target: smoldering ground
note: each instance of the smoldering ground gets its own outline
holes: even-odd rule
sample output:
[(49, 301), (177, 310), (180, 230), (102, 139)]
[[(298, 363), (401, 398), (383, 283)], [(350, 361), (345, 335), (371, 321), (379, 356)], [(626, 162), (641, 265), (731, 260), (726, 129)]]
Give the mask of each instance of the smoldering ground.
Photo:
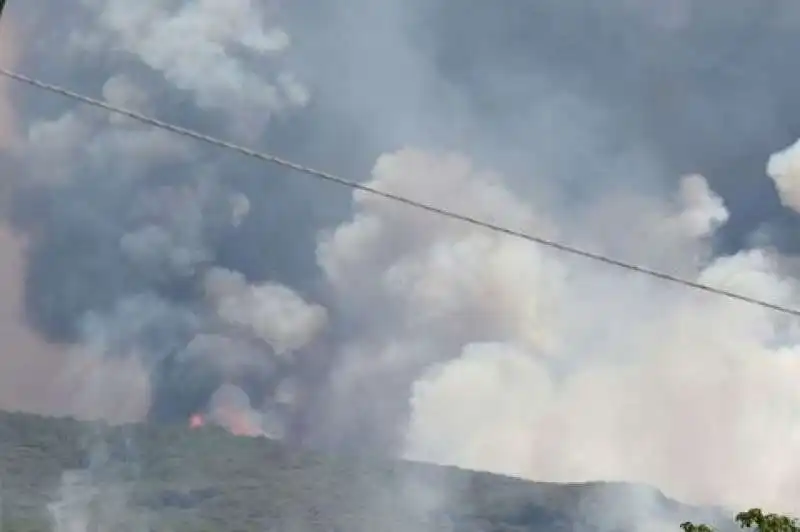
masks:
[[(64, 358), (102, 366), (117, 359), (141, 368), (129, 395), (148, 404), (152, 419), (182, 420), (227, 398), (271, 435), (311, 444), (379, 451), (545, 480), (622, 479), (651, 483), (687, 499), (791, 506), (796, 499), (796, 324), (775, 314), (587, 263), (379, 200), (324, 185), (29, 90), (13, 95), (20, 145), (6, 155), (14, 196), (8, 222), (28, 241), (24, 275), (26, 321), (47, 341), (71, 347)], [(453, 2), (359, 2), (347, 8), (328, 3), (181, 2), (86, 0), (75, 3), (68, 26), (53, 19), (53, 1), (10, 5), (9, 11), (28, 25), (18, 68), (178, 123), (236, 139), (447, 208), (786, 304), (800, 306), (792, 270), (795, 167), (769, 158), (799, 137), (795, 99), (798, 80), (788, 45), (799, 21), (790, 1), (772, 1), (753, 11), (746, 2), (606, 2), (602, 10), (585, 1), (471, 6)], [(103, 390), (86, 385), (81, 393), (58, 396), (58, 403), (95, 402)]]

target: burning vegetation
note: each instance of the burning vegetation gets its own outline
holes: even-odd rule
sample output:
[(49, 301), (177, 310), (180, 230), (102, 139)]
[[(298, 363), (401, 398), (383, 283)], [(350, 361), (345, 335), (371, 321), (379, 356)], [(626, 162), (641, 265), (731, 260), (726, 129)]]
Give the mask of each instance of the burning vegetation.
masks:
[(211, 398), (210, 405), (206, 412), (196, 412), (189, 417), (189, 427), (193, 429), (201, 428), (210, 423), (222, 427), (232, 434), (237, 436), (262, 437), (268, 436), (264, 426), (264, 415), (251, 407), (249, 397), (240, 389), (232, 385), (223, 385)]
[[(89, 459), (84, 443), (91, 427), (72, 420), (0, 412), (0, 469), (3, 473), (3, 529), (7, 532), (119, 531), (186, 532), (208, 531), (293, 530), (315, 532), (372, 530), (378, 522), (383, 530), (422, 530), (426, 532), (448, 532), (454, 530), (503, 530), (509, 532), (556, 529), (599, 532), (636, 530), (643, 518), (628, 506), (631, 500), (649, 500), (654, 514), (663, 513), (670, 527), (650, 529), (678, 531), (678, 523), (688, 520), (715, 524), (714, 515), (677, 504), (645, 488), (609, 484), (577, 485), (538, 484), (449, 468), (399, 462), (386, 467), (374, 462), (355, 462), (292, 449), (270, 439), (235, 438), (220, 430), (192, 431), (186, 428), (153, 424), (143, 424), (112, 428), (101, 434), (108, 460)], [(592, 523), (586, 509), (594, 507), (618, 511), (618, 520)], [(138, 463), (135, 477), (111, 473), (123, 471), (132, 453), (149, 457)], [(436, 488), (441, 497), (431, 495)]]

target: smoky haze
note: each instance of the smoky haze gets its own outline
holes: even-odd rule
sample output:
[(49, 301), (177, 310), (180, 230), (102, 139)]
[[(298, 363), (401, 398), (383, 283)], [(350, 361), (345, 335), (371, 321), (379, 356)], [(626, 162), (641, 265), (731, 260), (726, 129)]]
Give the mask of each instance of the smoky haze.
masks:
[[(17, 361), (29, 356), (22, 344), (6, 353), (10, 374), (32, 370), (43, 383), (98, 368), (74, 393), (47, 386), (39, 404), (25, 400), (26, 388), (3, 399), (10, 408), (81, 408), (106, 402), (122, 406), (92, 415), (186, 422), (196, 413), (218, 418), (238, 408), (267, 435), (305, 444), (417, 458), (541, 480), (619, 479), (650, 483), (688, 500), (795, 508), (800, 468), (794, 435), (800, 409), (797, 324), (773, 313), (599, 266), (250, 161), (47, 95), (0, 87), (3, 128), (21, 140), (1, 160), (11, 202), (8, 222), (25, 243), (24, 258), (7, 275), (23, 288), (24, 317), (43, 343), (33, 370)], [(63, 20), (55, 0), (10, 4), (8, 10), (35, 38), (18, 38), (18, 69), (131, 108), (357, 178), (387, 191), (786, 305), (800, 307), (795, 263), (798, 196), (799, 77), (790, 45), (800, 23), (794, 1), (609, 1), (476, 3), (436, 2), (254, 2), (79, 0)]]

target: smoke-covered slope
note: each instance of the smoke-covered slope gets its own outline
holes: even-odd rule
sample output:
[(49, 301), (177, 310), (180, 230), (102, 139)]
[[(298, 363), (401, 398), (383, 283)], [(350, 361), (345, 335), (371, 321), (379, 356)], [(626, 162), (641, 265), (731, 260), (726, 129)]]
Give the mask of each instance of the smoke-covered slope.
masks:
[(112, 428), (84, 425), (75, 421), (18, 414), (0, 414), (0, 469), (3, 473), (3, 523), (5, 532), (49, 530), (89, 530), (93, 519), (100, 520), (100, 530), (248, 531), (252, 530), (357, 532), (366, 530), (432, 532), (440, 531), (607, 530), (659, 529), (676, 530), (681, 519), (714, 517), (711, 513), (678, 504), (647, 488), (618, 484), (580, 484), (566, 485), (527, 482), (494, 475), (428, 465), (357, 458), (334, 458), (290, 449), (266, 438), (238, 438), (214, 428), (191, 431), (181, 427), (142, 425)]

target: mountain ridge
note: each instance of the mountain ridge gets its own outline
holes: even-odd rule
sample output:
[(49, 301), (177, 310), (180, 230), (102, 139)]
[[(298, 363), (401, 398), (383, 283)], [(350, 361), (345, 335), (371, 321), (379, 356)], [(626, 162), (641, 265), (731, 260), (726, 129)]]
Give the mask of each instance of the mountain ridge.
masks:
[(2, 522), (4, 532), (25, 532), (77, 530), (202, 532), (207, 531), (364, 532), (371, 530), (406, 532), (518, 532), (531, 530), (619, 532), (639, 530), (678, 530), (679, 523), (688, 520), (728, 524), (721, 509), (695, 507), (674, 501), (655, 488), (622, 482), (588, 482), (564, 484), (532, 481), (457, 468), (416, 462), (325, 455), (315, 451), (289, 448), (273, 440), (234, 436), (215, 426), (196, 429), (172, 425), (139, 424), (114, 426), (27, 414), (0, 412), (0, 472), (2, 476)]

